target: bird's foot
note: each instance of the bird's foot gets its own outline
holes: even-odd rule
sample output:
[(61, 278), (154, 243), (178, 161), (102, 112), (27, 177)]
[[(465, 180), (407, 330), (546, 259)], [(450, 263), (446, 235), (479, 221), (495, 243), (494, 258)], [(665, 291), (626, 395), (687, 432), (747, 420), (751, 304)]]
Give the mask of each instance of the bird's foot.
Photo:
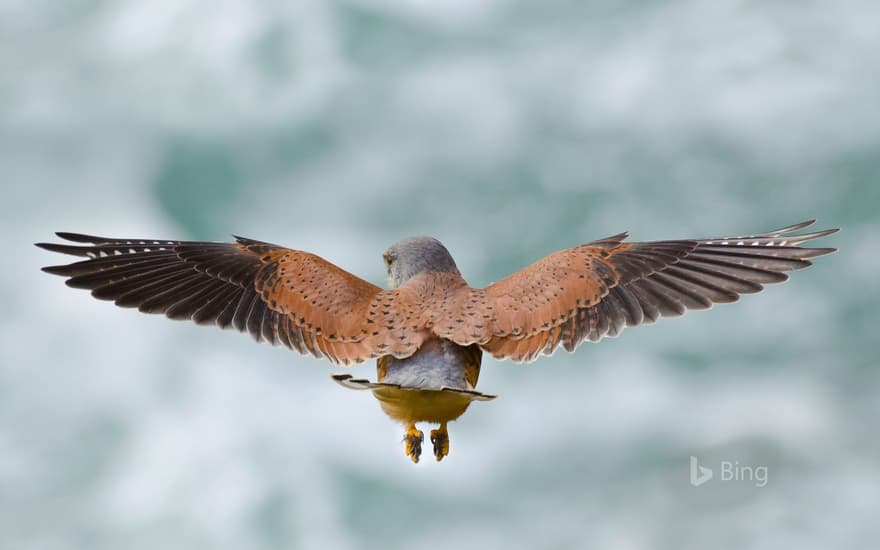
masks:
[(448, 455), (449, 451), (449, 440), (446, 423), (445, 422), (441, 424), (440, 428), (431, 431), (430, 436), (433, 447), (435, 457), (438, 462)]
[(404, 438), (406, 455), (409, 456), (414, 463), (418, 463), (422, 450), (422, 443), (424, 439), (423, 433), (412, 424), (408, 428)]

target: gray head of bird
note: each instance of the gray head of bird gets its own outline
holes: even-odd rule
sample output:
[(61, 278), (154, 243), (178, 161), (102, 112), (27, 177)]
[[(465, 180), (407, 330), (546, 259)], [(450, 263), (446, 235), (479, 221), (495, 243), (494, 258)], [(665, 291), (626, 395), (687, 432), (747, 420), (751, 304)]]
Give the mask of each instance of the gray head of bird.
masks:
[(388, 272), (388, 283), (391, 288), (397, 288), (415, 275), (426, 272), (458, 272), (455, 262), (446, 247), (437, 239), (430, 237), (410, 237), (399, 241), (390, 246), (383, 255)]

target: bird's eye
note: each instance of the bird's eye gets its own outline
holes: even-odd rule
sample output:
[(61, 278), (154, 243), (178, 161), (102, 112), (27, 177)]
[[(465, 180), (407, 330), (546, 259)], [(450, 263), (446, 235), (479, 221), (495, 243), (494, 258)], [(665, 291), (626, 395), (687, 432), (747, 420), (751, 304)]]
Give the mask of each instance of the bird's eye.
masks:
[(393, 261), (393, 260), (392, 256), (388, 254), (384, 254), (383, 256), (386, 264), (389, 268), (392, 265)]

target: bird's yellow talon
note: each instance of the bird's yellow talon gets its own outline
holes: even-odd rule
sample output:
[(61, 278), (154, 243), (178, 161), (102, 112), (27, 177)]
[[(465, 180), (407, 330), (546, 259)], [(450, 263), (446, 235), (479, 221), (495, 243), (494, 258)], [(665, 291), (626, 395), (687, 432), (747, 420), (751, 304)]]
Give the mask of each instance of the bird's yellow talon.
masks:
[(449, 451), (449, 440), (446, 423), (442, 423), (439, 429), (431, 430), (430, 435), (435, 457), (438, 462), (448, 455)]
[(424, 438), (423, 433), (414, 426), (416, 425), (410, 425), (408, 428), (404, 438), (406, 455), (409, 456), (414, 463), (418, 463), (421, 453), (421, 448)]

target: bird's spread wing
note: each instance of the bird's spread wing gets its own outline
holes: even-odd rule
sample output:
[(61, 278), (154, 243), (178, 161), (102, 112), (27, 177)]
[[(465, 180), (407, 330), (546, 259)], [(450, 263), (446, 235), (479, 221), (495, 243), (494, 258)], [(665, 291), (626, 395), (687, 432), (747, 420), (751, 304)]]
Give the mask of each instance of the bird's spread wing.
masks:
[(223, 243), (106, 238), (70, 233), (58, 233), (59, 237), (81, 244), (76, 245), (39, 243), (40, 248), (88, 258), (71, 264), (47, 267), (43, 271), (68, 277), (67, 283), (70, 287), (89, 289), (96, 298), (113, 301), (119, 306), (136, 308), (145, 313), (162, 313), (173, 319), (188, 319), (200, 324), (212, 324), (248, 332), (258, 341), (284, 345), (299, 352), (327, 358), (336, 364), (351, 364), (386, 354), (409, 355), (421, 344), (420, 334), (408, 334), (403, 325), (393, 321), (406, 316), (397, 301), (398, 293), (381, 289), (312, 254), (258, 241), (237, 237), (235, 243)]
[(532, 265), (486, 288), (485, 293), (494, 307), (490, 339), (479, 344), (497, 358), (510, 358), (516, 361), (531, 361), (541, 354), (551, 354), (559, 344), (571, 352), (584, 340), (596, 341), (606, 336), (617, 336), (625, 327), (656, 322), (657, 318), (679, 316), (689, 309), (705, 309), (716, 303), (734, 302), (742, 294), (759, 292), (765, 284), (787, 280), (785, 272), (810, 266), (810, 258), (833, 252), (833, 248), (801, 248), (799, 244), (837, 232), (833, 229), (798, 235), (790, 234), (813, 224), (809, 221), (766, 233), (744, 236), (704, 239), (625, 243), (626, 233), (551, 254)]

